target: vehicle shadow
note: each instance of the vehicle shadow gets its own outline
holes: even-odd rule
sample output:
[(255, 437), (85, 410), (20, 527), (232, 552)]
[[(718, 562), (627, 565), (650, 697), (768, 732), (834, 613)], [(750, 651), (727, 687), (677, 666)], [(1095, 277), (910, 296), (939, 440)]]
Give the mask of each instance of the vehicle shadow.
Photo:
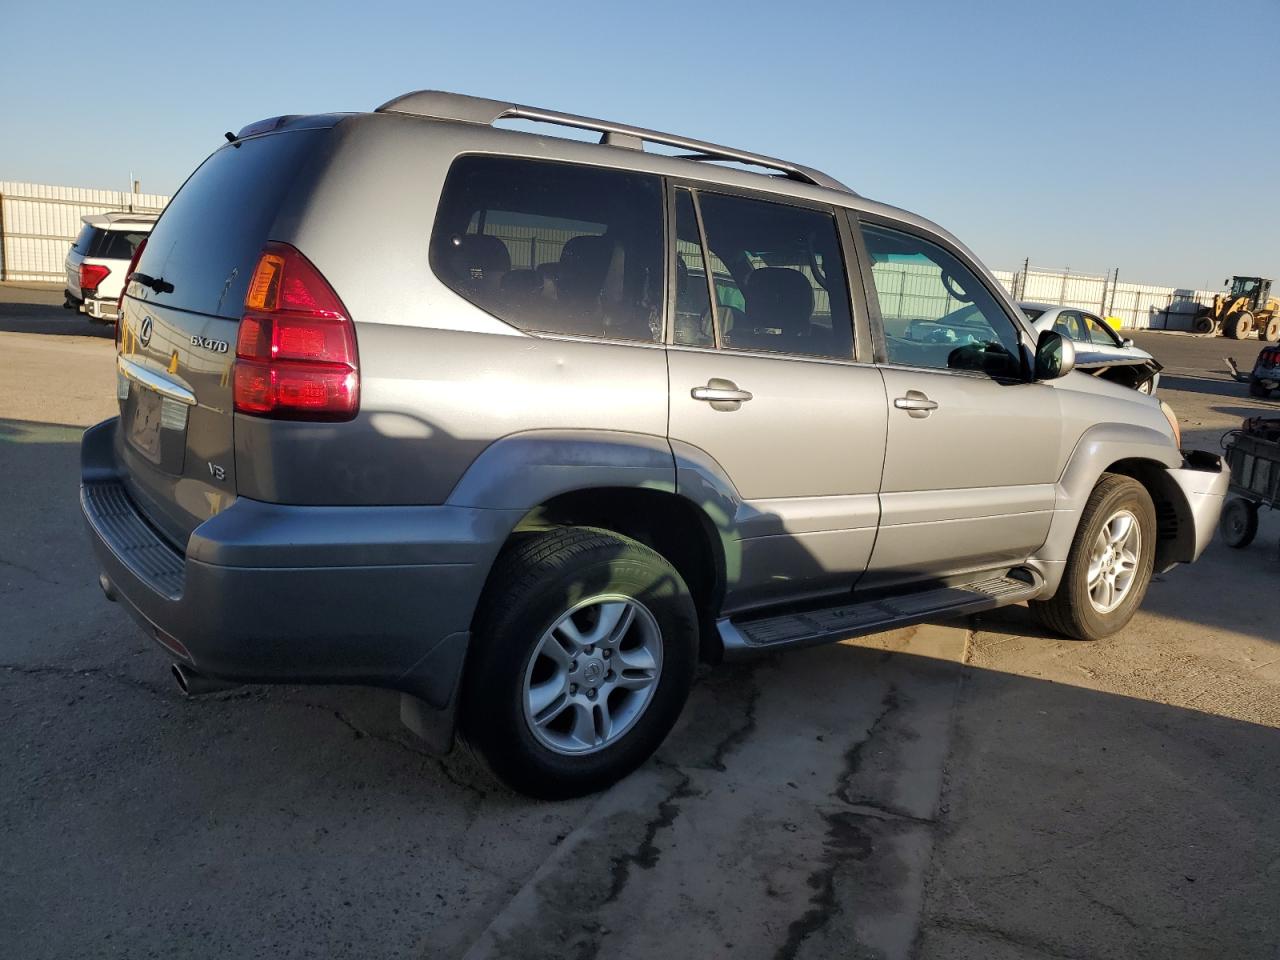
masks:
[(0, 302), (0, 332), (37, 334), (44, 335), (90, 337), (105, 339), (114, 339), (114, 325), (95, 323), (82, 313), (64, 308), (60, 304)]
[(1162, 372), (1159, 386), (1161, 391), (1172, 390), (1216, 396), (1239, 398), (1248, 398), (1247, 385), (1230, 379), (1220, 380), (1205, 378), (1195, 378), (1164, 374)]

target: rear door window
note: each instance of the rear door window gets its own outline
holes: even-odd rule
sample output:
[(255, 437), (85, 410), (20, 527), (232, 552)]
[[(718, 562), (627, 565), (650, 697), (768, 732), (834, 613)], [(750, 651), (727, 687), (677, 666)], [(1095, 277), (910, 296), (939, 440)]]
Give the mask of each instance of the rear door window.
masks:
[(1059, 313), (1054, 325), (1054, 331), (1076, 342), (1088, 342), (1088, 338), (1083, 317), (1078, 311), (1064, 310)]
[(448, 174), (431, 239), (429, 260), (436, 275), (456, 293), (500, 319), (522, 330), (596, 338), (656, 342), (662, 334), (663, 272), (663, 189), (657, 176), (564, 163), (495, 156), (463, 156), (456, 161)]
[(716, 299), (716, 324), (721, 348), (851, 360), (853, 348), (852, 315), (844, 264), (835, 220), (832, 212), (751, 198), (700, 192), (698, 196)]

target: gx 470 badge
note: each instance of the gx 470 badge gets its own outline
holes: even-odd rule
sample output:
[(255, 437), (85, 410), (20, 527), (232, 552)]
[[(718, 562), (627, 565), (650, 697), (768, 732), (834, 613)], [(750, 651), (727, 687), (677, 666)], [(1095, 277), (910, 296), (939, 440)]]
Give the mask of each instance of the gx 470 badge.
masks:
[(214, 352), (222, 354), (228, 353), (230, 344), (226, 341), (209, 338), (198, 335), (192, 335), (190, 339), (193, 346), (200, 347)]

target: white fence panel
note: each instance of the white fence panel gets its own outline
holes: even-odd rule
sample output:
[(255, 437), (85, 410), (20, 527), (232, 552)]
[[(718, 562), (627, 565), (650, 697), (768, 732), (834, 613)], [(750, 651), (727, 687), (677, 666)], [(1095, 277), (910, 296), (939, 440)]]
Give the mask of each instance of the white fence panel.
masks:
[(81, 216), (111, 211), (158, 212), (168, 203), (168, 196), (16, 182), (0, 181), (0, 279), (23, 281), (61, 281), (64, 276), (64, 262), (70, 244), (81, 230)]

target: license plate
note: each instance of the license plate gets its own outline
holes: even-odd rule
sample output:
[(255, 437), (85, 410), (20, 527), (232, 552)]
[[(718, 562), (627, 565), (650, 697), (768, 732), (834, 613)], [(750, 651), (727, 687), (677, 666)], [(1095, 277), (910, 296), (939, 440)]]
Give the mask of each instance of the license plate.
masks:
[(148, 459), (157, 464), (160, 462), (160, 434), (162, 411), (162, 398), (158, 393), (135, 384), (133, 392), (135, 397), (133, 417), (128, 436), (130, 443)]

